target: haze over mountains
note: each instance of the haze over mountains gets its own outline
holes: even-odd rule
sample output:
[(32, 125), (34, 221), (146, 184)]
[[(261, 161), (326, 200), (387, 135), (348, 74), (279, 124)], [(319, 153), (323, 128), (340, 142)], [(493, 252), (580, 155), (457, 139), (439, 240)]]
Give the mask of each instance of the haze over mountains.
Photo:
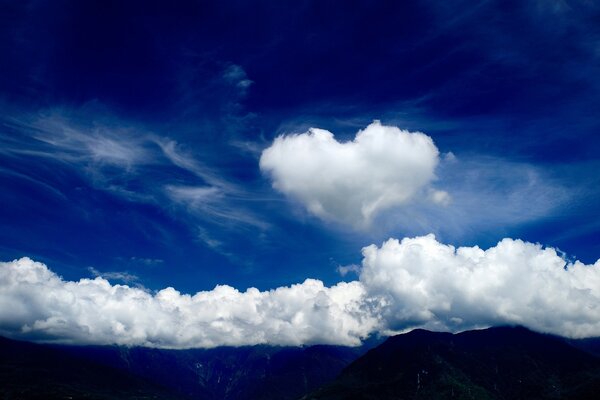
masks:
[(5, 399), (64, 399), (68, 398), (117, 399), (279, 400), (406, 399), (594, 399), (600, 387), (600, 357), (594, 353), (600, 339), (576, 341), (535, 333), (524, 328), (503, 327), (452, 334), (417, 330), (389, 338), (379, 345), (371, 343), (359, 348), (332, 346), (288, 347), (257, 346), (233, 348), (225, 347), (206, 350), (167, 350), (110, 346), (70, 346), (42, 345), (2, 339), (0, 343), (0, 395)]

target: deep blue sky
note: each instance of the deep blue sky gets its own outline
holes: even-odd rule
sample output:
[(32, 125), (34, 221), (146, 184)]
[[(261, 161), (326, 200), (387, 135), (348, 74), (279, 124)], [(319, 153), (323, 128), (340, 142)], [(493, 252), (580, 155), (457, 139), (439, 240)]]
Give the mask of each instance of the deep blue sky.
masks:
[[(267, 289), (315, 277), (330, 284), (341, 280), (336, 267), (361, 262), (360, 248), (389, 238), (435, 233), (441, 242), (489, 247), (505, 236), (557, 247), (569, 256), (592, 264), (600, 255), (600, 137), (600, 7), (596, 1), (541, 1), (295, 2), (121, 2), (1, 1), (0, 6), (0, 260), (8, 261), (25, 255), (42, 262), (69, 280), (101, 274), (152, 289), (173, 286), (188, 293), (222, 284)], [(320, 220), (275, 190), (257, 165), (261, 152), (280, 134), (305, 132), (310, 126), (330, 130), (343, 142), (374, 120), (431, 136), (444, 159), (437, 171), (440, 186), (453, 197), (453, 204), (432, 214), (419, 208), (395, 212), (366, 231)], [(222, 198), (209, 204), (173, 200), (168, 189), (179, 185), (223, 187)], [(179, 165), (164, 154), (179, 156)]]

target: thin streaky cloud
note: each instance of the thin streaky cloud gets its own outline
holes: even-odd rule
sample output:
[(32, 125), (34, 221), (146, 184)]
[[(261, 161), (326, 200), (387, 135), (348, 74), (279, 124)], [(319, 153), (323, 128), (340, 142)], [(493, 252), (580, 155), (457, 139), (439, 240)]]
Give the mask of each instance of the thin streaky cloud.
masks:
[[(204, 164), (186, 150), (184, 145), (166, 136), (162, 137), (152, 132), (112, 120), (104, 126), (99, 119), (88, 125), (77, 124), (55, 112), (47, 116), (32, 117), (27, 115), (20, 121), (15, 118), (11, 125), (22, 134), (20, 140), (11, 141), (1, 152), (23, 158), (34, 156), (67, 164), (76, 172), (86, 177), (94, 187), (132, 202), (151, 204), (168, 208), (181, 206), (192, 218), (186, 222), (193, 225), (209, 223), (231, 230), (244, 229), (245, 225), (263, 230), (268, 229), (269, 224), (246, 208), (243, 203), (250, 200), (255, 201), (260, 198), (220, 175), (218, 171)], [(183, 177), (179, 179), (168, 179), (173, 174), (165, 174), (166, 179), (161, 182), (146, 178), (145, 170), (150, 168), (168, 171), (172, 166), (191, 173), (194, 177)], [(30, 150), (31, 146), (27, 141), (35, 141), (37, 150)], [(164, 200), (171, 202), (164, 204)]]

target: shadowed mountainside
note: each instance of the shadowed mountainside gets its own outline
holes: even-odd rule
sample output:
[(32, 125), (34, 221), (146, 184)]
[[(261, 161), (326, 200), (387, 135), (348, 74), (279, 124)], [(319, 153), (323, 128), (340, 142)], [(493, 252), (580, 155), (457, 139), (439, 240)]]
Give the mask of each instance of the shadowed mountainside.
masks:
[(0, 343), (0, 398), (14, 399), (29, 398), (88, 398), (93, 399), (132, 398), (178, 398), (208, 400), (243, 400), (296, 399), (333, 380), (342, 369), (378, 342), (373, 340), (358, 348), (319, 345), (307, 347), (284, 347), (268, 346), (222, 347), (210, 349), (169, 350), (138, 347), (43, 345), (1, 338)]
[(371, 341), (359, 348), (334, 346), (286, 347), (258, 346), (179, 350), (148, 349), (140, 347), (43, 345), (0, 338), (0, 399), (187, 399), (210, 400), (294, 400), (304, 396), (303, 400), (414, 399), (596, 399), (600, 389), (600, 359), (596, 354), (600, 341), (596, 339), (571, 340), (535, 333), (523, 328), (502, 327), (454, 334), (417, 330), (390, 338), (375, 348), (377, 341)]
[(222, 347), (211, 349), (168, 350), (137, 347), (131, 348), (111, 346), (93, 346), (89, 347), (59, 346), (63, 351), (157, 382), (184, 396), (196, 399), (217, 400), (239, 400), (296, 399), (332, 380), (351, 362), (364, 352), (365, 348), (353, 348), (338, 346), (318, 346), (305, 347), (278, 347), (268, 346)]
[(166, 388), (122, 370), (106, 366), (92, 361), (86, 360), (50, 346), (12, 340), (0, 337), (0, 399), (90, 399), (97, 400), (120, 399), (178, 399), (182, 398)]
[(311, 394), (304, 397), (305, 400), (430, 399), (597, 399), (600, 388), (600, 359), (573, 346), (564, 339), (532, 332), (524, 328), (501, 327), (455, 334), (416, 330), (409, 333), (392, 337), (348, 366), (336, 380)]

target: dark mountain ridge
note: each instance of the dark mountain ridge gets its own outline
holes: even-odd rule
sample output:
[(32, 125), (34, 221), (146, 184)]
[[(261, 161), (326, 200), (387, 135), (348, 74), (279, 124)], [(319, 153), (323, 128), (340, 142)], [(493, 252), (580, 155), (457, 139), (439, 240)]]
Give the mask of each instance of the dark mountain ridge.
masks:
[(73, 355), (51, 346), (12, 340), (0, 337), (0, 399), (37, 399), (41, 400), (62, 399), (132, 399), (176, 399), (181, 398), (161, 385), (124, 371)]
[(214, 400), (225, 400), (296, 399), (332, 380), (350, 363), (379, 341), (371, 340), (361, 347), (319, 345), (302, 347), (284, 347), (263, 345), (238, 347), (221, 347), (209, 349), (168, 350), (139, 347), (109, 346), (82, 346), (38, 344), (2, 338), (0, 342), (0, 399), (43, 398), (91, 398), (98, 399), (129, 398), (138, 391), (142, 398), (172, 398)]
[(303, 398), (307, 400), (412, 399), (597, 399), (600, 388), (600, 359), (573, 346), (572, 342), (559, 337), (536, 333), (521, 327), (499, 327), (453, 334), (415, 330), (406, 334), (391, 337), (348, 366), (335, 381)]
[(417, 330), (389, 338), (375, 348), (376, 340), (358, 348), (335, 346), (283, 347), (271, 346), (222, 347), (211, 349), (167, 350), (138, 347), (43, 345), (0, 338), (0, 399), (117, 399), (282, 400), (289, 399), (375, 399), (596, 399), (600, 389), (600, 359), (596, 354), (600, 339), (571, 340), (537, 333), (518, 327), (501, 327), (455, 334)]
[(213, 400), (276, 399), (295, 399), (334, 379), (344, 367), (365, 352), (364, 348), (319, 345), (306, 347), (283, 347), (259, 345), (238, 347), (221, 347), (210, 349), (168, 350), (137, 347), (99, 346), (87, 347), (59, 346), (63, 351), (157, 382), (188, 398)]

